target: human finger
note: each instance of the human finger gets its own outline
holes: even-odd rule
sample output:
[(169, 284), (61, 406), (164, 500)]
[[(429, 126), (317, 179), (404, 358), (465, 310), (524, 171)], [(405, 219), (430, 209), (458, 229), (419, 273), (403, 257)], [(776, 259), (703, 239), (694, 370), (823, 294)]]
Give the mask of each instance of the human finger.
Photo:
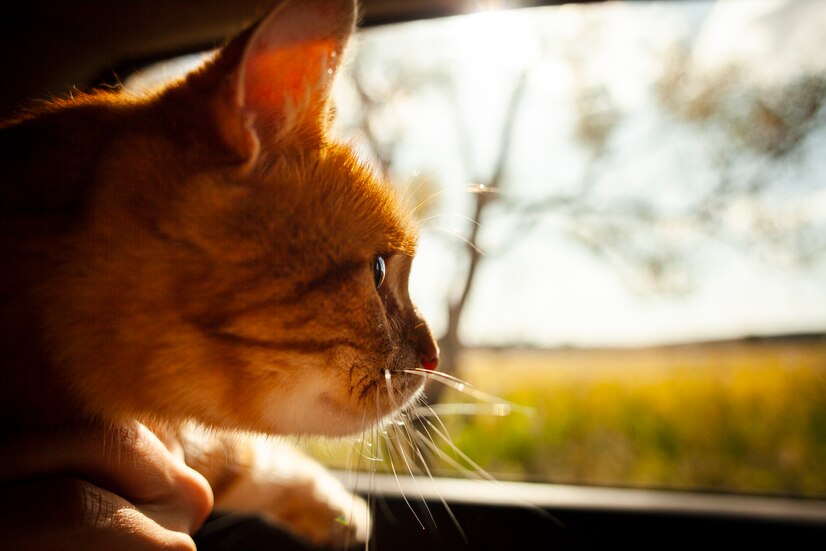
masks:
[(78, 551), (92, 549), (115, 549), (129, 551), (154, 551), (159, 550), (194, 551), (195, 546), (188, 534), (166, 528), (142, 512), (138, 507), (119, 496), (83, 480), (59, 476), (29, 480), (8, 484), (0, 488), (0, 530), (3, 548), (22, 550), (46, 549), (60, 551)]
[(70, 476), (87, 481), (114, 494), (139, 507), (148, 516), (168, 529), (191, 533), (199, 527), (212, 509), (213, 499), (211, 489), (204, 478), (170, 453), (154, 434), (140, 423), (132, 422), (116, 428), (90, 427), (70, 432), (20, 435), (0, 443), (0, 483), (55, 476)]

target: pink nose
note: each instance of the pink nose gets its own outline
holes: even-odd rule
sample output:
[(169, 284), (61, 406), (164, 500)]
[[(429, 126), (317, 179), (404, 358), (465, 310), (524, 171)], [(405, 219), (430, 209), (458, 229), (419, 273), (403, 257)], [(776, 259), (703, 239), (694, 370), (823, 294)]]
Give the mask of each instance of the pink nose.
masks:
[(428, 358), (422, 358), (421, 363), (422, 367), (427, 370), (432, 371), (436, 369), (438, 365), (438, 357), (430, 357)]

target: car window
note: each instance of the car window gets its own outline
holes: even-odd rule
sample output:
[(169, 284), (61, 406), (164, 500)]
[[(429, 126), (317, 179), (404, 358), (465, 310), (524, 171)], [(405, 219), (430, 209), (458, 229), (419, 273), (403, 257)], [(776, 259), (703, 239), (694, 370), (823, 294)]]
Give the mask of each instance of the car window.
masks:
[(503, 408), (450, 388), (439, 396), (440, 425), (426, 409), (424, 428), (441, 449), (431, 468), (450, 475), (475, 470), (451, 445), (496, 477), (574, 483), (826, 496), (826, 364), (826, 110), (826, 60), (823, 56), (826, 6), (819, 2), (756, 2), (611, 3), (492, 12), (366, 30), (340, 89), (339, 126), (390, 172), (421, 220), (422, 240), (411, 283), (413, 296), (441, 338), (443, 368), (483, 391), (528, 408)]
[(763, 0), (750, 2), (618, 2), (489, 12), (365, 29), (336, 87), (337, 132), (389, 173), (420, 223), (421, 240), (411, 279), (411, 294), (440, 338), (442, 371), (463, 382), (435, 375), (427, 388), (430, 401), (388, 428), (389, 444), (378, 431), (354, 442), (307, 444), (311, 452), (340, 467), (553, 482), (826, 497), (826, 211), (826, 36), (826, 4), (818, 1)]

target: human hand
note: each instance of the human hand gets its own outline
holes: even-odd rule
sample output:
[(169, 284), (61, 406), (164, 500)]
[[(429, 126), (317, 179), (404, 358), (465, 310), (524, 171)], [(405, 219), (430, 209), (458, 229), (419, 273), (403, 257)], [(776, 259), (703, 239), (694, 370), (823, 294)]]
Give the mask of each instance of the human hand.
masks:
[(153, 550), (157, 549), (194, 550), (195, 546), (190, 536), (203, 522), (211, 511), (213, 502), (212, 491), (204, 478), (170, 453), (152, 432), (140, 423), (134, 422), (117, 428), (88, 427), (74, 431), (19, 435), (0, 439), (0, 547), (14, 549), (86, 550), (93, 549)]

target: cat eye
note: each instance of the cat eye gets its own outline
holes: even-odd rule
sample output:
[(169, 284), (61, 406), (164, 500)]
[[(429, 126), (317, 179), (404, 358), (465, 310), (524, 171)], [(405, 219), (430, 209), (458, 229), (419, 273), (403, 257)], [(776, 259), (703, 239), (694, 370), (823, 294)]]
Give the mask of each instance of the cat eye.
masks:
[(385, 274), (386, 270), (384, 258), (380, 255), (375, 257), (373, 264), (373, 273), (374, 281), (376, 289), (380, 288), (385, 278)]

